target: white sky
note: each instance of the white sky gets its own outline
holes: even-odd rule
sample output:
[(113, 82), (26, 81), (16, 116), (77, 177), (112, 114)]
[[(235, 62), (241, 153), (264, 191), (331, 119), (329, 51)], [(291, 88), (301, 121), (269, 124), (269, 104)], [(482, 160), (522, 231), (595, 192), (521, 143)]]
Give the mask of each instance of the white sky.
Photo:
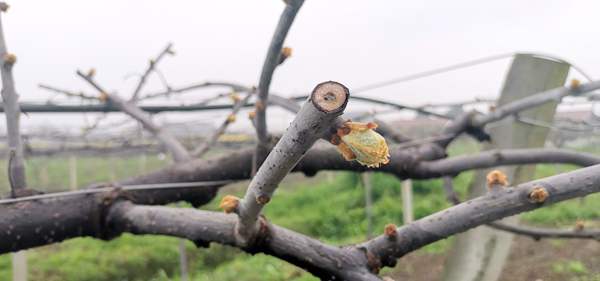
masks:
[[(310, 91), (318, 82), (337, 79), (351, 88), (412, 73), (476, 58), (514, 51), (536, 51), (558, 55), (582, 67), (593, 77), (600, 77), (600, 40), (598, 36), (600, 1), (521, 0), (487, 1), (406, 1), (306, 0), (288, 36), (286, 45), (293, 47), (293, 57), (277, 70), (271, 88), (275, 92), (292, 94)], [(154, 56), (169, 42), (173, 42), (177, 54), (162, 61), (159, 67), (173, 86), (211, 80), (227, 80), (252, 85), (257, 83), (267, 46), (284, 5), (282, 0), (138, 1), (12, 0), (9, 12), (3, 15), (3, 25), (9, 51), (16, 54), (18, 59), (14, 72), (17, 88), (22, 101), (45, 101), (51, 96), (36, 86), (40, 82), (76, 90), (91, 90), (74, 73), (76, 69), (96, 68), (98, 81), (108, 89), (129, 96), (137, 81), (136, 77), (125, 80), (125, 75), (143, 72), (149, 58)], [(363, 94), (409, 104), (454, 101), (498, 94), (509, 60), (497, 62), (384, 88)], [(61, 127), (79, 124), (83, 115), (33, 114), (22, 118), (24, 127), (43, 124)], [(225, 112), (215, 112), (208, 114), (162, 114), (159, 120), (194, 119), (221, 120)], [(290, 120), (286, 118), (271, 118), (274, 127), (283, 126)], [(146, 89), (162, 89), (156, 76)], [(205, 92), (189, 98), (195, 100), (210, 94)], [(2, 117), (0, 128), (6, 127)]]

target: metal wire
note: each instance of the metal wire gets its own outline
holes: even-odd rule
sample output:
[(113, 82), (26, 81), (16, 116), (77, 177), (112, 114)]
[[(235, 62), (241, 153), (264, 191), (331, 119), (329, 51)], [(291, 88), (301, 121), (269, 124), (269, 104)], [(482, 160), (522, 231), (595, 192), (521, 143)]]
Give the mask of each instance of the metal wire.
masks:
[(127, 185), (120, 185), (97, 188), (78, 190), (76, 191), (60, 192), (45, 194), (23, 197), (18, 198), (2, 199), (0, 201), (0, 205), (29, 201), (61, 197), (65, 197), (86, 194), (92, 194), (106, 192), (110, 191), (116, 188), (126, 191), (153, 190), (162, 189), (174, 189), (194, 187), (198, 187), (219, 185), (223, 185), (235, 182), (235, 180), (222, 180), (220, 181), (209, 181), (189, 182), (169, 183), (149, 184)]
[(370, 84), (353, 89), (352, 93), (364, 92), (400, 83), (414, 80), (439, 74), (486, 63), (511, 57), (519, 54), (528, 55), (551, 59), (569, 64), (572, 68), (582, 75), (586, 79), (589, 81), (593, 80), (590, 75), (577, 65), (570, 62), (560, 57), (550, 54), (538, 52), (509, 52), (511, 53), (506, 53), (479, 58), (474, 60), (470, 60), (459, 63), (433, 69), (421, 72), (414, 73), (383, 81)]

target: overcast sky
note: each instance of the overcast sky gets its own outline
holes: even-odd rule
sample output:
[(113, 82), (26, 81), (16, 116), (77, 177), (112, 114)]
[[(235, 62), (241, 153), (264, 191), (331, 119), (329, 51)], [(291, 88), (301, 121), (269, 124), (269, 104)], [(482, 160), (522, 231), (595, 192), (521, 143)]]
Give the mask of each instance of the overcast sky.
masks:
[[(271, 89), (280, 93), (296, 94), (309, 91), (318, 83), (325, 80), (337, 80), (352, 88), (441, 66), (507, 52), (531, 51), (555, 54), (579, 65), (593, 77), (600, 77), (600, 40), (598, 36), (600, 1), (532, 1), (394, 1), (306, 0), (284, 44), (293, 47), (293, 57), (276, 71)], [(76, 90), (92, 90), (74, 74), (76, 69), (96, 68), (98, 81), (107, 88), (128, 97), (137, 82), (136, 77), (124, 78), (128, 75), (143, 72), (149, 58), (154, 56), (169, 42), (173, 42), (176, 56), (165, 59), (159, 67), (173, 86), (212, 80), (228, 80), (253, 85), (257, 83), (266, 50), (284, 4), (281, 0), (145, 1), (18, 0), (9, 2), (11, 8), (2, 18), (8, 49), (19, 57), (14, 72), (17, 89), (23, 101), (46, 101), (50, 95), (36, 87), (41, 82)], [(510, 61), (507, 59), (463, 70), (370, 91), (363, 94), (415, 105), (431, 102), (455, 101), (485, 96), (497, 96)], [(77, 123), (83, 115), (45, 115), (23, 117), (23, 125), (48, 123), (58, 126)], [(147, 90), (162, 88), (155, 76)], [(225, 113), (199, 115), (211, 120)], [(190, 98), (188, 102), (210, 94), (204, 92)], [(270, 118), (281, 126), (289, 120)], [(185, 118), (197, 120), (200, 116), (187, 114)], [(168, 114), (158, 120), (170, 120)]]

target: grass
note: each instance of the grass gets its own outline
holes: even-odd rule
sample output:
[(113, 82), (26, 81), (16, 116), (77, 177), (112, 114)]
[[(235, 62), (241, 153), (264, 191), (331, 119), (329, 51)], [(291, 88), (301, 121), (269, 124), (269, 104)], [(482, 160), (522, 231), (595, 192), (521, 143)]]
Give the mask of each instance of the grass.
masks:
[[(178, 239), (173, 237), (124, 235), (111, 241), (106, 242), (88, 238), (78, 238), (61, 243), (29, 250), (28, 257), (30, 280), (140, 280), (179, 280), (178, 263)], [(367, 223), (364, 206), (364, 192), (359, 175), (348, 172), (340, 172), (328, 179), (321, 175), (317, 184), (300, 181), (289, 182), (278, 190), (276, 197), (265, 210), (266, 216), (274, 223), (334, 244), (356, 243), (366, 239)], [(209, 249), (197, 248), (190, 242), (185, 242), (192, 280), (240, 280), (241, 275), (246, 280), (317, 280), (296, 267), (271, 257), (260, 254), (251, 256), (233, 248), (214, 244)], [(400, 181), (393, 176), (375, 172), (372, 177), (373, 183), (373, 223), (376, 234), (381, 232), (386, 223), (402, 224), (402, 208), (400, 194)], [(525, 214), (521, 217), (527, 223), (546, 225), (570, 225), (577, 219), (600, 219), (600, 194), (581, 200), (573, 200)], [(112, 177), (120, 178), (140, 173), (140, 157), (120, 159), (78, 158), (78, 178), (87, 183), (102, 181), (110, 181)], [(43, 186), (55, 192), (68, 184), (68, 158), (55, 160), (37, 159), (27, 162), (30, 186)], [(417, 219), (448, 207), (440, 180), (413, 181), (414, 193), (414, 214)], [(464, 198), (473, 173), (464, 173), (453, 180), (458, 192)], [(0, 260), (0, 280), (11, 280), (10, 255), (1, 255)], [(450, 244), (448, 240), (443, 240), (419, 250), (430, 253), (444, 253)], [(549, 165), (539, 165), (535, 177), (548, 176), (557, 172), (556, 167)], [(148, 157), (146, 163), (148, 170), (166, 165), (166, 162), (154, 157)], [(557, 264), (557, 270), (580, 270), (576, 264)], [(450, 151), (453, 155), (476, 149), (476, 147), (461, 146)], [(202, 209), (217, 210), (217, 205), (224, 193)], [(243, 188), (226, 190), (239, 196), (243, 195)], [(39, 179), (45, 165), (48, 173), (48, 179)], [(560, 166), (558, 171), (566, 171), (574, 167)], [(110, 171), (104, 174), (96, 171)], [(1, 171), (7, 170), (0, 166)]]

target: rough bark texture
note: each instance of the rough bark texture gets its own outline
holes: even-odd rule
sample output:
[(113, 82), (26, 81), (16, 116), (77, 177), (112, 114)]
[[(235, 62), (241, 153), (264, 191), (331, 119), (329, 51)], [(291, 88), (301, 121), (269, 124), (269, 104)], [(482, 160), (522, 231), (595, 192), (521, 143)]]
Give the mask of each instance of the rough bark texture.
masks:
[[(503, 189), (457, 205), (396, 229), (390, 229), (386, 234), (361, 244), (338, 247), (325, 244), (317, 240), (272, 224), (263, 219), (261, 225), (266, 238), (250, 247), (240, 243), (236, 236), (237, 217), (233, 214), (226, 214), (186, 208), (182, 209), (158, 206), (140, 206), (127, 201), (128, 195), (116, 189), (109, 193), (81, 194), (68, 197), (41, 197), (37, 200), (18, 199), (14, 202), (0, 204), (0, 227), (6, 231), (0, 231), (0, 253), (4, 253), (53, 243), (74, 237), (89, 236), (104, 239), (114, 238), (124, 232), (168, 235), (190, 239), (200, 246), (206, 246), (211, 241), (241, 248), (250, 253), (263, 253), (275, 256), (307, 270), (324, 280), (379, 280), (376, 274), (381, 267), (394, 265), (397, 258), (428, 244), (482, 224), (565, 200), (600, 192), (600, 165), (591, 167)], [(532, 198), (533, 192), (542, 189), (547, 196)]]

